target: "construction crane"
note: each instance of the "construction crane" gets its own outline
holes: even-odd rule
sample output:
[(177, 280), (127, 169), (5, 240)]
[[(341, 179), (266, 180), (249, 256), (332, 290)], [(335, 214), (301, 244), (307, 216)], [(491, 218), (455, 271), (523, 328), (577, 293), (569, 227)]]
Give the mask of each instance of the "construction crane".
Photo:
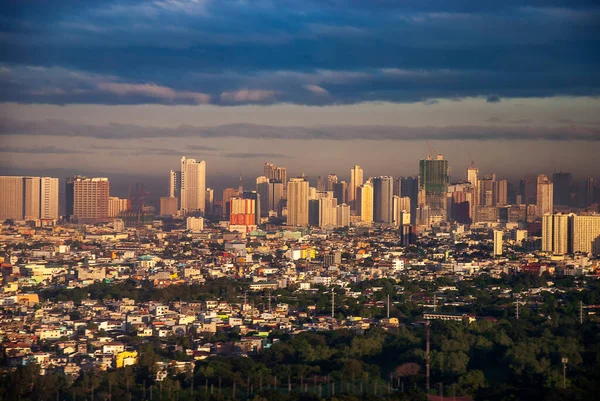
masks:
[(430, 145), (427, 139), (426, 142), (426, 143), (429, 149), (429, 152), (428, 159), (431, 160), (433, 159), (434, 150)]

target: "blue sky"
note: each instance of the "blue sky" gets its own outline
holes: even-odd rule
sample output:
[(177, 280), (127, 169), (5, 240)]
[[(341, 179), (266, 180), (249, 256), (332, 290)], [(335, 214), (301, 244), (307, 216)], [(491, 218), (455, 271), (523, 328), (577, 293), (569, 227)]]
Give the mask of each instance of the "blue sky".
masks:
[[(106, 140), (146, 139), (152, 147), (164, 146), (159, 140), (175, 136), (185, 138), (171, 154), (154, 154), (156, 171), (174, 163), (166, 158), (189, 151), (199, 141), (207, 148), (224, 149), (241, 138), (249, 141), (244, 149), (207, 155), (219, 166), (229, 166), (233, 155), (245, 154), (232, 170), (251, 160), (277, 155), (298, 159), (300, 155), (289, 151), (289, 143), (297, 138), (323, 142), (324, 147), (341, 138), (359, 142), (374, 139), (412, 141), (427, 139), (455, 142), (440, 144), (439, 149), (457, 155), (462, 147), (456, 140), (496, 140), (508, 148), (517, 140), (540, 140), (549, 152), (560, 152), (557, 141), (576, 140), (592, 169), (600, 169), (594, 154), (600, 142), (599, 96), (600, 88), (600, 7), (596, 1), (570, 0), (441, 1), (341, 0), (216, 0), (86, 1), (4, 0), (0, 20), (0, 151), (6, 158), (1, 167), (17, 167), (28, 148), (48, 165), (54, 166), (53, 156), (95, 146), (98, 160), (105, 160)], [(272, 127), (283, 127), (280, 145), (272, 145), (273, 134), (265, 135)], [(538, 161), (545, 170), (552, 166), (551, 158)], [(343, 159), (361, 156), (348, 150)], [(363, 163), (376, 162), (372, 156)], [(298, 161), (297, 170), (306, 168)]]

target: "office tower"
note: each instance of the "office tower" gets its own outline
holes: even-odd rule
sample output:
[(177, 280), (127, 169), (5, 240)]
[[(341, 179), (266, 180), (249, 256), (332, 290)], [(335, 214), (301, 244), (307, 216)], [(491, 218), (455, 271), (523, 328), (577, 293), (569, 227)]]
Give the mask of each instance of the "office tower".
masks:
[(178, 199), (178, 203), (177, 207), (180, 208), (181, 198), (181, 171), (177, 171), (171, 170), (169, 174), (169, 197), (173, 197)]
[(503, 231), (495, 230), (494, 231), (494, 256), (501, 256), (503, 252)]
[(0, 176), (0, 221), (3, 221), (7, 219), (20, 220), (23, 218), (23, 207), (24, 201), (23, 197), (24, 193), (24, 186), (23, 177), (17, 176)]
[(199, 232), (203, 231), (204, 227), (204, 219), (201, 217), (188, 217), (186, 220), (186, 229), (189, 231), (195, 232)]
[(40, 192), (41, 182), (40, 177), (24, 177), (24, 218), (27, 220), (40, 218)]
[(588, 178), (585, 183), (585, 197), (584, 195), (585, 201), (585, 207), (589, 206), (597, 201), (597, 193), (596, 182), (595, 178)]
[(273, 164), (266, 162), (264, 165), (264, 176), (271, 180), (277, 180), (283, 183), (284, 187), (286, 186), (287, 178), (287, 172), (286, 168), (282, 167), (278, 167)]
[(204, 161), (198, 162), (194, 159), (186, 159), (186, 157), (182, 157), (181, 162), (181, 210), (184, 215), (189, 215), (204, 214), (205, 210), (206, 186), (206, 164)]
[(596, 215), (582, 216), (572, 215), (571, 236), (572, 243), (571, 252), (574, 253), (581, 253), (599, 255), (600, 253), (600, 215)]
[(572, 183), (572, 177), (571, 173), (566, 173), (560, 172), (558, 173), (554, 173), (552, 178), (553, 184), (553, 201), (554, 205), (561, 206), (570, 206), (570, 198)]
[(287, 189), (288, 187), (287, 208), (287, 224), (295, 226), (304, 226), (308, 225), (309, 182), (303, 178), (293, 178), (288, 182)]
[(231, 204), (230, 225), (249, 226), (253, 227), (256, 226), (256, 200), (254, 199), (239, 197), (235, 197), (230, 200)]
[(59, 219), (59, 178), (41, 177), (40, 198), (40, 218), (45, 219)]
[(282, 211), (284, 199), (284, 186), (282, 182), (273, 180), (269, 184), (269, 189), (268, 198), (269, 200), (268, 205), (269, 211), (274, 211), (280, 216)]
[(337, 219), (336, 220), (336, 225), (339, 227), (346, 227), (350, 225), (350, 206), (346, 204), (340, 204), (342, 205), (337, 205), (336, 210)]
[(472, 186), (476, 187), (478, 183), (479, 179), (479, 170), (472, 164), (468, 167), (467, 172), (467, 180)]
[(324, 192), (325, 190), (325, 183), (324, 178), (320, 175), (317, 176), (316, 186), (316, 190), (319, 192)]
[(356, 210), (355, 200), (356, 196), (356, 191), (359, 186), (363, 184), (363, 171), (361, 167), (356, 165), (350, 170), (350, 184), (348, 188), (348, 192), (347, 201), (350, 205), (352, 210)]
[(358, 188), (357, 193), (356, 202), (357, 208), (356, 212), (362, 222), (371, 223), (373, 222), (373, 209), (374, 195), (372, 182), (368, 181), (362, 185)]
[(402, 177), (399, 177), (394, 179), (394, 188), (393, 195), (396, 196), (400, 197), (402, 192), (402, 187), (401, 189), (402, 181)]
[(495, 181), (493, 185), (493, 206), (504, 206), (507, 204), (508, 184), (507, 180), (501, 180), (499, 181)]
[(255, 221), (254, 223), (257, 227), (260, 223), (261, 209), (261, 199), (260, 194), (256, 191), (245, 191), (241, 194), (241, 198), (245, 199), (249, 199), (254, 201), (254, 208)]
[(557, 255), (564, 255), (569, 253), (569, 235), (571, 220), (573, 215), (545, 213), (542, 217), (542, 251), (548, 252)]
[(74, 183), (78, 180), (83, 179), (87, 179), (89, 178), (84, 176), (78, 175), (73, 176), (66, 178), (66, 186), (65, 190), (66, 200), (65, 198), (66, 216), (69, 220), (74, 214)]
[(163, 216), (172, 216), (177, 214), (178, 206), (178, 199), (174, 197), (161, 197), (160, 200), (160, 215)]
[[(393, 225), (398, 226), (405, 224), (410, 224), (410, 206), (411, 206), (409, 197), (402, 197), (394, 195), (393, 198)], [(409, 220), (407, 223), (405, 220), (407, 216)]]
[(122, 212), (128, 211), (130, 208), (129, 201), (130, 200), (116, 197), (109, 197), (108, 202), (108, 217), (116, 217), (120, 216)]
[(477, 184), (478, 195), (477, 204), (483, 206), (494, 206), (494, 179), (489, 174), (483, 178), (479, 180)]
[(536, 206), (537, 217), (540, 217), (547, 213), (553, 213), (553, 184), (546, 175), (542, 174), (538, 176), (537, 183), (537, 201)]
[(269, 193), (270, 187), (269, 189), (270, 184), (269, 179), (265, 176), (259, 176), (256, 180), (256, 191), (260, 197), (260, 207), (261, 211), (260, 216), (263, 217), (268, 217), (271, 209), (269, 205), (269, 199), (270, 201)]
[(207, 188), (205, 194), (205, 215), (212, 216), (214, 215), (214, 190), (210, 188)]
[(373, 217), (375, 222), (379, 222), (389, 224), (393, 224), (393, 204), (392, 200), (393, 192), (393, 178), (388, 176), (380, 176), (372, 179), (373, 189)]
[(226, 188), (223, 192), (222, 198), (223, 200), (223, 216), (227, 218), (229, 218), (230, 212), (230, 200), (235, 197), (239, 196), (239, 189), (235, 188)]
[(338, 182), (338, 178), (336, 174), (330, 174), (328, 175), (327, 184), (327, 191), (334, 191), (334, 184)]
[(416, 220), (416, 225), (428, 227), (430, 226), (430, 207), (424, 204), (417, 207), (416, 211), (415, 222)]
[(532, 205), (537, 203), (537, 179), (533, 177), (527, 177), (520, 180), (520, 193), (522, 197), (522, 202), (527, 205)]
[(73, 182), (73, 216), (79, 222), (90, 222), (107, 221), (109, 217), (109, 202), (110, 184), (108, 178), (75, 178)]
[(319, 212), (318, 225), (320, 227), (332, 227), (337, 225), (337, 200), (333, 196), (333, 192), (319, 192), (317, 196)]
[(320, 205), (318, 199), (310, 199), (308, 200), (309, 206), (308, 208), (309, 212), (309, 225), (314, 227), (318, 227), (319, 225), (319, 215), (320, 211), (319, 209)]
[(419, 179), (417, 175), (413, 177), (402, 177), (400, 187), (400, 197), (410, 197), (411, 207), (410, 211), (411, 215), (411, 224), (415, 224), (416, 218), (416, 209), (418, 205), (419, 183)]
[(342, 182), (337, 182), (333, 184), (333, 188), (334, 196), (337, 200), (339, 204), (346, 203), (344, 204), (349, 204), (347, 196), (348, 192), (348, 187), (346, 182), (344, 181), (340, 181)]
[(421, 160), (419, 166), (420, 184), (420, 188), (426, 191), (426, 201), (428, 206), (430, 206), (432, 214), (445, 217), (446, 213), (446, 196), (449, 179), (448, 172), (448, 161), (443, 158), (443, 155), (437, 155), (436, 159), (432, 159), (430, 155), (427, 160)]

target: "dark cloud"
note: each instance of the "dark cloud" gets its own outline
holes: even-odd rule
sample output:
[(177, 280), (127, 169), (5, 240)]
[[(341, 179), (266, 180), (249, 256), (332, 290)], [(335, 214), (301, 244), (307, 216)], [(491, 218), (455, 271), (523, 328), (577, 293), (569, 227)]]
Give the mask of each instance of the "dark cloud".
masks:
[(28, 0), (3, 3), (4, 18), (0, 31), (4, 45), (0, 57), (0, 101), (61, 104), (80, 103), (111, 104), (206, 104), (233, 105), (249, 103), (346, 104), (367, 101), (422, 102), (429, 105), (437, 99), (480, 97), (492, 102), (514, 97), (593, 96), (600, 95), (600, 54), (598, 50), (600, 15), (597, 2), (581, 0), (509, 0), (500, 2), (461, 0), (388, 1), (356, 0), (258, 0), (251, 2), (206, 0), (200, 1), (77, 1), (51, 2)]
[[(600, 141), (600, 128), (593, 126), (574, 125), (566, 127), (543, 127), (513, 126), (526, 124), (528, 120), (503, 121), (492, 116), (487, 122), (505, 123), (486, 126), (401, 127), (389, 126), (333, 126), (311, 127), (290, 126), (286, 127), (248, 124), (232, 124), (213, 127), (202, 127), (187, 125), (182, 125), (175, 127), (151, 127), (119, 124), (97, 125), (78, 124), (61, 120), (29, 121), (10, 119), (0, 120), (0, 136), (8, 137), (14, 135), (77, 137), (118, 140), (138, 140), (152, 138), (238, 138), (280, 140), (305, 140), (316, 139), (336, 141), (361, 140), (394, 140), (398, 141), (417, 140), (517, 140), (540, 139), (552, 141), (576, 140), (587, 141)], [(185, 150), (141, 147), (130, 149), (134, 154), (183, 155)], [(240, 157), (238, 153), (230, 153)], [(247, 155), (256, 153), (240, 153)]]
[(80, 150), (75, 149), (59, 148), (54, 146), (38, 147), (32, 147), (10, 146), (0, 146), (0, 153), (14, 153), (37, 154), (76, 154), (89, 153), (91, 152)]

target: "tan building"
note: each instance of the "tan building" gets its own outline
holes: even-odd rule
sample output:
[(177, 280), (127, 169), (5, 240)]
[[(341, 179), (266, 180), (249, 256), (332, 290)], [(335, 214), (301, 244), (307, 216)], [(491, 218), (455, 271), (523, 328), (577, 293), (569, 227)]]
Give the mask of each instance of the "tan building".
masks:
[(503, 252), (503, 232), (499, 230), (495, 230), (494, 233), (494, 256), (501, 256)]
[(574, 214), (555, 214), (547, 213), (542, 216), (542, 251), (548, 252), (557, 255), (563, 255), (571, 253), (571, 249), (570, 230)]
[(110, 184), (108, 178), (76, 178), (73, 183), (73, 215), (79, 221), (86, 222), (107, 221), (109, 217), (109, 202)]
[(287, 224), (297, 226), (307, 226), (309, 218), (308, 208), (309, 192), (309, 182), (303, 178), (292, 178), (288, 183), (287, 188), (288, 192), (287, 205)]
[(347, 200), (353, 210), (356, 210), (358, 206), (355, 201), (358, 188), (363, 184), (363, 171), (361, 167), (356, 164), (350, 171), (351, 178), (350, 176), (350, 184), (348, 188), (348, 193)]
[[(410, 224), (410, 208), (411, 206), (409, 197), (405, 197), (393, 196), (393, 222), (395, 226), (399, 226), (403, 225)], [(408, 223), (406, 220), (408, 217)]]
[(40, 184), (40, 218), (45, 219), (59, 219), (59, 178), (41, 177)]
[(181, 209), (184, 214), (193, 214), (197, 213), (204, 214), (205, 210), (206, 193), (206, 164), (204, 161), (198, 162), (194, 159), (186, 159), (186, 157), (182, 157), (181, 162)]
[(600, 215), (578, 216), (573, 214), (571, 232), (572, 246), (572, 253), (591, 253), (596, 255), (600, 254)]
[(24, 218), (27, 220), (36, 219), (40, 219), (40, 189), (41, 183), (40, 177), (24, 177)]
[(19, 220), (23, 218), (23, 202), (24, 188), (23, 177), (17, 176), (0, 176), (0, 221), (8, 219), (15, 219)]
[(553, 213), (553, 183), (549, 179), (547, 175), (542, 174), (537, 177), (537, 206), (536, 211), (538, 217), (541, 217), (547, 213)]
[(174, 197), (161, 197), (160, 200), (160, 215), (163, 216), (172, 216), (176, 214), (178, 209), (177, 207), (178, 203), (178, 199)]
[(129, 204), (129, 200), (127, 199), (115, 197), (109, 197), (109, 201), (108, 205), (109, 209), (108, 214), (109, 217), (118, 217), (121, 213), (130, 210)]
[(373, 202), (374, 196), (372, 183), (369, 181), (360, 186), (356, 192), (357, 196), (356, 201), (357, 208), (356, 209), (358, 216), (359, 214), (361, 222), (372, 223), (373, 221)]

